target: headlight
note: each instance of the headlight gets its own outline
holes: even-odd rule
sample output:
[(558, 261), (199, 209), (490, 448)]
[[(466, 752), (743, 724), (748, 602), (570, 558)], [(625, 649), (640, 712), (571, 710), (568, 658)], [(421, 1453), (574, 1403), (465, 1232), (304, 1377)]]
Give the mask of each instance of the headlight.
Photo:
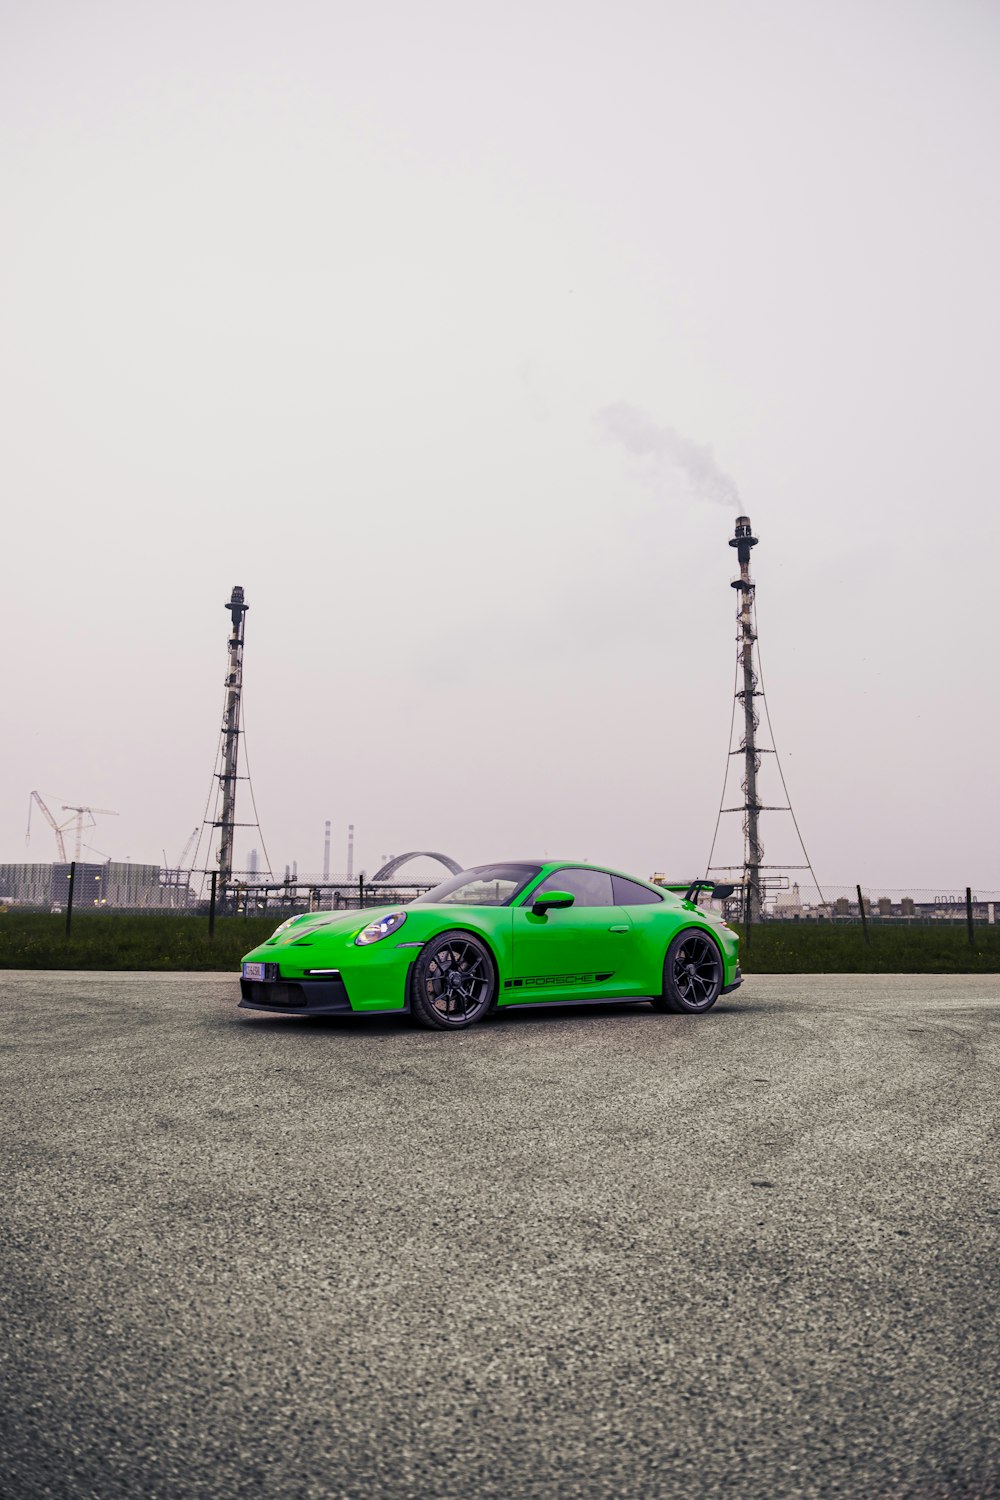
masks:
[(364, 929), (355, 939), (355, 944), (361, 946), (367, 946), (383, 939), (399, 929), (406, 918), (406, 912), (395, 912), (379, 918)]

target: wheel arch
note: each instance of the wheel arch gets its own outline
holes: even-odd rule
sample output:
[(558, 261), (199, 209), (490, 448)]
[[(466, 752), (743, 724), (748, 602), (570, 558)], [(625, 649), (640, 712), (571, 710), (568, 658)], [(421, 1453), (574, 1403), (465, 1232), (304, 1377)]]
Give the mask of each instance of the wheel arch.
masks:
[(495, 945), (490, 936), (481, 930), (464, 923), (455, 923), (444, 928), (422, 941), (421, 950), (415, 951), (413, 959), (408, 966), (405, 990), (405, 1007), (408, 1011), (411, 1006), (412, 987), (418, 959), (422, 950), (441, 937), (454, 933), (462, 933), (474, 938), (485, 948), (493, 969), (495, 994), (489, 1008), (489, 1012), (496, 1008), (503, 988), (503, 983)]
[[(712, 1008), (725, 989), (726, 971), (726, 955), (720, 940), (707, 923), (686, 921), (674, 931), (663, 955), (661, 989), (659, 995), (651, 1001), (657, 1011), (687, 1014), (703, 1014)], [(676, 959), (672, 967), (669, 962), (671, 954), (676, 949), (680, 954), (684, 941), (693, 935), (707, 939), (717, 959), (717, 985), (713, 995), (709, 989), (702, 995), (700, 1004), (692, 1001), (691, 997), (679, 988)], [(690, 977), (688, 988), (695, 983), (693, 971), (689, 970)]]
[(677, 937), (688, 932), (697, 932), (710, 938), (716, 948), (725, 972), (726, 956), (718, 937), (709, 925), (696, 922), (686, 922), (683, 926), (677, 927), (671, 934), (664, 952), (664, 961), (667, 952)]
[(674, 930), (670, 936), (664, 949), (661, 964), (661, 970), (665, 981), (667, 956), (673, 944), (677, 939), (685, 934), (696, 932), (709, 938), (717, 952), (721, 968), (722, 985), (725, 985), (727, 960), (725, 952), (717, 936), (707, 924), (689, 921)]

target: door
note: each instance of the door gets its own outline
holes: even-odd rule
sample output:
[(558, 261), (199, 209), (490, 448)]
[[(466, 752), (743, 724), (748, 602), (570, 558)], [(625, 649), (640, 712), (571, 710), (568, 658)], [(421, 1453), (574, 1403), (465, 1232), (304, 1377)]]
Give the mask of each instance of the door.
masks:
[[(527, 903), (513, 909), (513, 953), (512, 978), (505, 984), (501, 1004), (536, 1003), (546, 1000), (615, 998), (637, 992), (632, 924), (628, 914), (614, 903), (610, 874), (585, 868), (564, 868), (551, 874), (527, 899)], [(536, 915), (530, 907), (537, 896), (547, 891), (566, 891), (575, 897), (573, 906)]]

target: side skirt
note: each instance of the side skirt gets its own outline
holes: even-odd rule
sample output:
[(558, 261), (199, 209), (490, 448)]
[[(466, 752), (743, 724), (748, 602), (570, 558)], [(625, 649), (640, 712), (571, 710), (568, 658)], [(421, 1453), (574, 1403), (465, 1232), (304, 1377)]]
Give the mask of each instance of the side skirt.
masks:
[(516, 1001), (500, 1002), (495, 1009), (509, 1011), (543, 1008), (556, 1008), (564, 1006), (604, 1006), (648, 1003), (655, 997), (649, 996), (633, 996), (635, 997), (579, 998), (567, 997), (563, 999), (550, 999), (543, 1001), (526, 1002)]

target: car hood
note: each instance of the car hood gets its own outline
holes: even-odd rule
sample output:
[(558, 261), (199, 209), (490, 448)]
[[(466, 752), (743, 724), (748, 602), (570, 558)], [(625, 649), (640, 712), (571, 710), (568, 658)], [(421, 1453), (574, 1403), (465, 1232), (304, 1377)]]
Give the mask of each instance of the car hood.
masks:
[(462, 906), (451, 903), (403, 903), (397, 902), (339, 912), (316, 912), (310, 917), (265, 940), (264, 946), (282, 947), (296, 943), (307, 937), (337, 937), (360, 931), (380, 916), (397, 911), (405, 911), (408, 925), (399, 930), (404, 934), (417, 930), (426, 932), (429, 925), (432, 929), (445, 917), (448, 923), (462, 926), (474, 920), (476, 913), (499, 911), (500, 907)]
[(321, 933), (335, 935), (361, 930), (377, 917), (390, 912), (404, 909), (399, 903), (334, 912), (327, 911), (314, 913), (308, 918), (265, 940), (265, 946), (280, 946), (293, 943), (306, 936)]

